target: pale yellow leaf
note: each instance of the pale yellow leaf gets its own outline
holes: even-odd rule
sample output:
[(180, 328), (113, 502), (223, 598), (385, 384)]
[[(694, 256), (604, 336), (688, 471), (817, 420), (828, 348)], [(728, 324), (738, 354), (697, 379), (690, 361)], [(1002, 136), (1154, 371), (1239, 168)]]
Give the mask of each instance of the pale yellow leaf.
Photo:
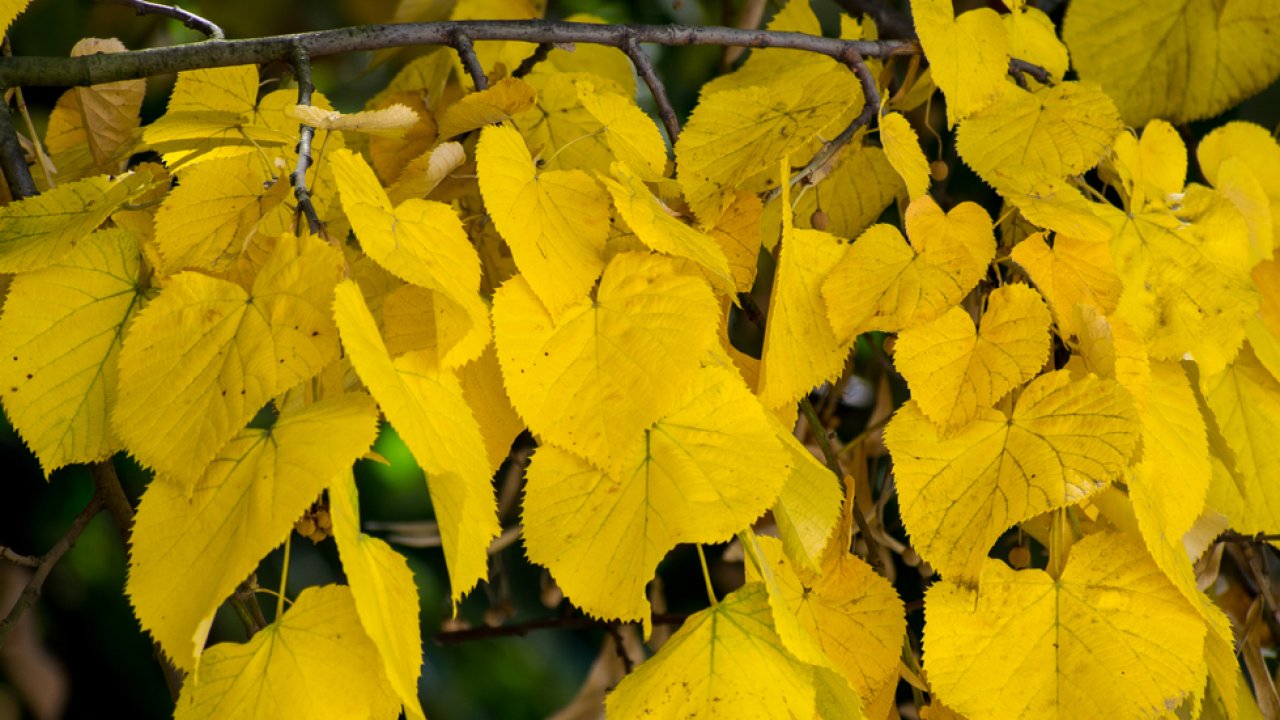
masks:
[(7, 418), (39, 460), (46, 475), (64, 465), (105, 460), (121, 446), (108, 422), (116, 401), (117, 359), (125, 328), (144, 303), (137, 239), (127, 230), (113, 229), (91, 234), (57, 265), (17, 276), (9, 286), (0, 323), (0, 343), (7, 355), (0, 364), (0, 393)]
[(487, 547), (500, 531), (485, 442), (456, 374), (439, 366), (429, 352), (412, 352), (392, 360), (356, 284), (345, 280), (335, 290), (334, 313), (345, 350), (360, 377), (425, 472), (449, 574), (452, 598), (456, 604), (479, 580), (487, 576)]
[(386, 107), (349, 114), (328, 110), (312, 105), (296, 105), (287, 112), (304, 125), (328, 131), (347, 131), (392, 138), (401, 137), (412, 127), (419, 122), (419, 116), (415, 111), (403, 104), (393, 104)]
[(316, 719), (361, 718), (388, 720), (397, 716), (400, 705), (383, 672), (376, 647), (361, 628), (351, 591), (346, 586), (330, 585), (304, 589), (281, 618), (243, 644), (225, 643), (214, 646), (203, 657), (197, 674), (188, 676), (174, 714), (175, 720), (199, 720), (220, 718), (271, 719), (296, 714)]
[(1008, 82), (1009, 40), (999, 15), (988, 7), (964, 12), (958, 19), (953, 13), (952, 0), (912, 0), (911, 6), (914, 23), (932, 72), (932, 77), (946, 97), (949, 124), (953, 125), (958, 121), (989, 106), (999, 98), (1002, 89)]
[(633, 100), (611, 92), (599, 92), (589, 81), (577, 82), (578, 95), (583, 107), (604, 127), (606, 140), (615, 157), (633, 173), (646, 181), (658, 180), (664, 176), (667, 160), (666, 145), (653, 120), (640, 109)]
[(1012, 259), (1020, 265), (1047, 300), (1060, 333), (1065, 337), (1079, 334), (1075, 321), (1077, 305), (1083, 305), (1094, 308), (1103, 315), (1110, 314), (1117, 308), (1122, 288), (1107, 243), (1057, 235), (1051, 248), (1046, 242), (1044, 233), (1037, 233), (1021, 241), (1011, 252)]
[(779, 424), (778, 433), (788, 448), (791, 468), (772, 511), (786, 554), (798, 566), (815, 572), (819, 571), (823, 553), (839, 521), (842, 496), (840, 485), (829, 469), (821, 462), (786, 428)]
[(892, 112), (881, 116), (879, 123), (880, 136), (886, 157), (903, 180), (907, 188), (909, 198), (913, 200), (927, 194), (930, 183), (929, 165), (921, 150), (916, 133), (907, 120), (900, 113)]
[(559, 317), (565, 309), (585, 298), (604, 266), (603, 250), (608, 230), (608, 196), (594, 180), (581, 171), (558, 171), (538, 172), (524, 140), (516, 130), (505, 126), (493, 126), (483, 129), (476, 153), (480, 188), (493, 223), (508, 245), (525, 281), (554, 317)]
[(753, 193), (739, 192), (709, 233), (716, 240), (727, 260), (737, 292), (748, 292), (752, 289), (756, 276), (761, 246), (760, 239), (761, 216), (763, 209), (760, 199)]
[(250, 293), (234, 283), (190, 271), (174, 276), (161, 294), (134, 321), (121, 351), (119, 395), (111, 426), (135, 458), (163, 474), (192, 483), (219, 451), (270, 399), (316, 373), (337, 356), (337, 337), (329, 312), (334, 284), (342, 275), (343, 260), (335, 250), (317, 238), (292, 238), (281, 238), (255, 279)]
[(536, 91), (529, 83), (517, 78), (507, 77), (496, 82), (483, 91), (470, 93), (448, 107), (441, 116), (439, 124), (439, 136), (443, 139), (453, 138), (481, 127), (505, 121), (533, 106), (536, 98)]
[(284, 411), (271, 427), (243, 429), (229, 442), (192, 486), (161, 475), (151, 482), (143, 496), (132, 531), (129, 575), (126, 588), (139, 620), (175, 664), (188, 671), (197, 667), (216, 609), (257, 566), (262, 557), (284, 541), (294, 523), (326, 487), (367, 451), (377, 435), (377, 417), (371, 398), (361, 393), (319, 402), (295, 412)]
[(980, 589), (974, 590), (944, 579), (927, 590), (925, 609), (924, 655), (930, 686), (940, 700), (970, 718), (1081, 717), (1164, 717), (1204, 683), (1203, 647), (1206, 630), (1202, 621), (1148, 557), (1137, 540), (1117, 533), (1087, 536), (1073, 546), (1065, 571), (1058, 580), (1035, 568), (1016, 572), (999, 560), (984, 561)]
[(903, 519), (915, 550), (947, 578), (974, 583), (991, 546), (1012, 524), (1082, 500), (1116, 479), (1127, 464), (1138, 440), (1139, 426), (1132, 399), (1117, 383), (1091, 376), (1074, 381), (1068, 371), (1058, 371), (1038, 378), (1024, 389), (1010, 414), (996, 410), (982, 410), (975, 421), (943, 438), (913, 400), (900, 408), (885, 430), (885, 443), (892, 454)]
[(933, 321), (902, 331), (895, 346), (894, 363), (909, 385), (912, 396), (925, 416), (945, 431), (965, 425), (1012, 390), (1038, 373), (1050, 354), (1049, 313), (1040, 295), (1025, 284), (1010, 284), (992, 291), (978, 329), (967, 311), (957, 306)]
[(566, 309), (558, 321), (543, 308), (522, 275), (508, 281), (495, 293), (493, 307), (496, 346), (507, 390), (514, 406), (532, 432), (607, 467), (620, 459), (637, 435), (671, 408), (696, 373), (703, 355), (716, 343), (718, 308), (711, 290), (701, 278), (681, 274), (675, 261), (655, 255), (625, 252), (614, 257), (604, 272), (594, 300), (586, 298)]

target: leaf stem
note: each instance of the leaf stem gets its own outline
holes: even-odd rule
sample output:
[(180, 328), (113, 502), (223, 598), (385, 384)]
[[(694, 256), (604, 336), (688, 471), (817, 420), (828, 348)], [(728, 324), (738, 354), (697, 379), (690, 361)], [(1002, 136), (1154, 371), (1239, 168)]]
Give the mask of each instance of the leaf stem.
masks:
[(710, 576), (708, 566), (702, 546), (697, 543), (695, 546), (699, 559), (708, 597), (711, 605), (714, 607), (718, 604)]
[(277, 608), (274, 623), (279, 624), (284, 613), (285, 597), (287, 589), (287, 580), (290, 560), (292, 531), (289, 534), (286, 538), (282, 563), (280, 583), (277, 599)]

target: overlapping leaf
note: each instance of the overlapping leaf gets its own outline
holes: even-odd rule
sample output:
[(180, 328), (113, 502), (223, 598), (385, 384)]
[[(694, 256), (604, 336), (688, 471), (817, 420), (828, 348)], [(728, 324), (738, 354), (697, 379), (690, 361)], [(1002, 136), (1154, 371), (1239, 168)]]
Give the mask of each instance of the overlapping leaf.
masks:
[(1013, 248), (1011, 256), (1027, 273), (1048, 302), (1059, 330), (1065, 337), (1079, 333), (1075, 321), (1076, 307), (1080, 305), (1091, 307), (1105, 315), (1115, 311), (1120, 298), (1122, 286), (1112, 261), (1109, 246), (1106, 242), (1085, 240), (1063, 235), (1055, 236), (1052, 248), (1047, 244), (1043, 232), (1026, 238)]
[(910, 124), (901, 114), (896, 112), (882, 115), (879, 122), (880, 138), (887, 158), (904, 182), (907, 188), (909, 198), (914, 200), (926, 194), (930, 185), (929, 165), (921, 150), (917, 136)]
[(885, 431), (885, 442), (893, 457), (903, 519), (917, 552), (946, 577), (971, 582), (976, 580), (987, 551), (1004, 530), (1014, 523), (1081, 500), (1115, 480), (1125, 468), (1138, 440), (1139, 428), (1132, 399), (1118, 384), (1092, 376), (1072, 381), (1069, 371), (1058, 371), (1039, 378), (1025, 388), (1010, 414), (994, 410), (982, 410), (974, 421), (944, 438), (914, 400), (901, 407)]
[(190, 670), (196, 668), (216, 610), (268, 552), (283, 542), (298, 518), (321, 492), (367, 450), (377, 435), (377, 417), (370, 397), (360, 394), (319, 402), (295, 412), (284, 411), (272, 427), (243, 429), (219, 453), (202, 476), (191, 487), (160, 475), (145, 492), (133, 528), (127, 590), (138, 618), (177, 666)]
[(912, 0), (911, 5), (914, 23), (927, 59), (932, 70), (932, 77), (947, 98), (948, 120), (952, 124), (987, 107), (997, 100), (1006, 83), (1009, 59), (1009, 40), (999, 16), (987, 7), (973, 10), (956, 17), (950, 0)]

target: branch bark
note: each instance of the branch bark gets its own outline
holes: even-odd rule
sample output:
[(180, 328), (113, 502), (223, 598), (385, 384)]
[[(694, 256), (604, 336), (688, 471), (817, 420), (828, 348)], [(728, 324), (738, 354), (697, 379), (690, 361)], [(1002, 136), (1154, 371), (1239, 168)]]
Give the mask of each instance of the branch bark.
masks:
[[(312, 161), (311, 151), (315, 128), (302, 122), (300, 126), (299, 139), (296, 149), (298, 156), (297, 164), (289, 177), (292, 185), (299, 212), (306, 217), (309, 229), (312, 234), (319, 235), (323, 234), (323, 225), (316, 211), (306, 184), (306, 172)], [(305, 46), (298, 44), (292, 48), (290, 59), (298, 86), (298, 105), (310, 106), (314, 88), (311, 77), (310, 59)]]
[(638, 25), (609, 25), (531, 20), (527, 21), (467, 21), (371, 25), (243, 40), (212, 40), (186, 45), (75, 57), (12, 57), (0, 62), (0, 86), (84, 86), (190, 70), (287, 60), (295, 45), (301, 45), (312, 58), (343, 53), (418, 45), (456, 45), (459, 35), (471, 41), (494, 40), (597, 44), (625, 49), (627, 41), (674, 46), (701, 45), (799, 49), (841, 59), (857, 56), (885, 58), (920, 54), (919, 42), (911, 40), (849, 41), (790, 32), (713, 27)]
[(220, 40), (225, 38), (225, 34), (220, 27), (207, 19), (176, 6), (153, 3), (146, 0), (97, 0), (105, 4), (113, 4), (133, 8), (137, 15), (157, 14), (177, 20), (187, 27), (203, 34), (212, 39)]
[(26, 156), (14, 126), (7, 102), (3, 100), (4, 88), (0, 85), (0, 167), (14, 200), (37, 195), (38, 191), (26, 161)]

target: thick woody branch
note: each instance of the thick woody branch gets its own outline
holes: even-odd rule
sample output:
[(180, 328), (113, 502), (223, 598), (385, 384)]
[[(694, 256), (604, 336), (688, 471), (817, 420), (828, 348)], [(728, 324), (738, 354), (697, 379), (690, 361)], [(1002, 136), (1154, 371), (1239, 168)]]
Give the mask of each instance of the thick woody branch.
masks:
[(75, 57), (7, 57), (0, 66), (0, 86), (85, 86), (195, 69), (262, 63), (288, 58), (294, 46), (301, 45), (312, 58), (343, 53), (418, 45), (448, 45), (456, 48), (459, 35), (470, 41), (493, 40), (597, 44), (625, 49), (627, 41), (674, 46), (703, 45), (799, 49), (841, 59), (853, 56), (882, 58), (920, 54), (920, 44), (911, 40), (849, 41), (797, 33), (715, 27), (636, 25), (609, 25), (528, 20), (524, 21), (471, 21), (372, 25), (244, 40), (214, 40), (178, 46)]
[[(305, 215), (310, 233), (318, 235), (323, 232), (323, 225), (318, 215), (306, 184), (306, 172), (312, 161), (311, 151), (315, 128), (302, 122), (300, 126), (299, 141), (296, 148), (298, 158), (295, 168), (290, 176), (299, 213)], [(305, 47), (300, 44), (294, 46), (290, 55), (290, 59), (298, 86), (298, 105), (310, 106), (314, 88), (311, 77), (310, 59)]]
[(663, 123), (673, 147), (678, 139), (680, 131), (680, 125), (661, 78), (656, 73), (651, 60), (634, 38), (629, 38), (625, 44), (624, 50), (632, 62), (640, 76), (649, 88), (657, 106), (659, 116)]
[(101, 494), (96, 491), (88, 504), (73, 521), (66, 533), (49, 551), (39, 558), (34, 572), (14, 605), (0, 623), (0, 647), (2, 647), (9, 633), (21, 618), (27, 609), (32, 606), (41, 595), (44, 583), (55, 565), (74, 544), (89, 523), (105, 505)]
[(203, 34), (212, 39), (221, 40), (225, 38), (225, 34), (219, 26), (204, 18), (179, 7), (149, 2), (145, 0), (97, 0), (105, 4), (113, 4), (133, 8), (138, 16), (153, 14), (165, 16), (179, 21), (185, 26)]
[(12, 196), (17, 199), (33, 196), (38, 192), (26, 160), (26, 156), (14, 126), (7, 102), (3, 100), (3, 89), (0, 89), (0, 166)]
[(517, 78), (522, 78), (528, 75), (534, 68), (539, 63), (546, 60), (552, 50), (555, 49), (555, 44), (550, 42), (543, 42), (538, 44), (533, 53), (522, 61), (512, 73), (512, 77)]

